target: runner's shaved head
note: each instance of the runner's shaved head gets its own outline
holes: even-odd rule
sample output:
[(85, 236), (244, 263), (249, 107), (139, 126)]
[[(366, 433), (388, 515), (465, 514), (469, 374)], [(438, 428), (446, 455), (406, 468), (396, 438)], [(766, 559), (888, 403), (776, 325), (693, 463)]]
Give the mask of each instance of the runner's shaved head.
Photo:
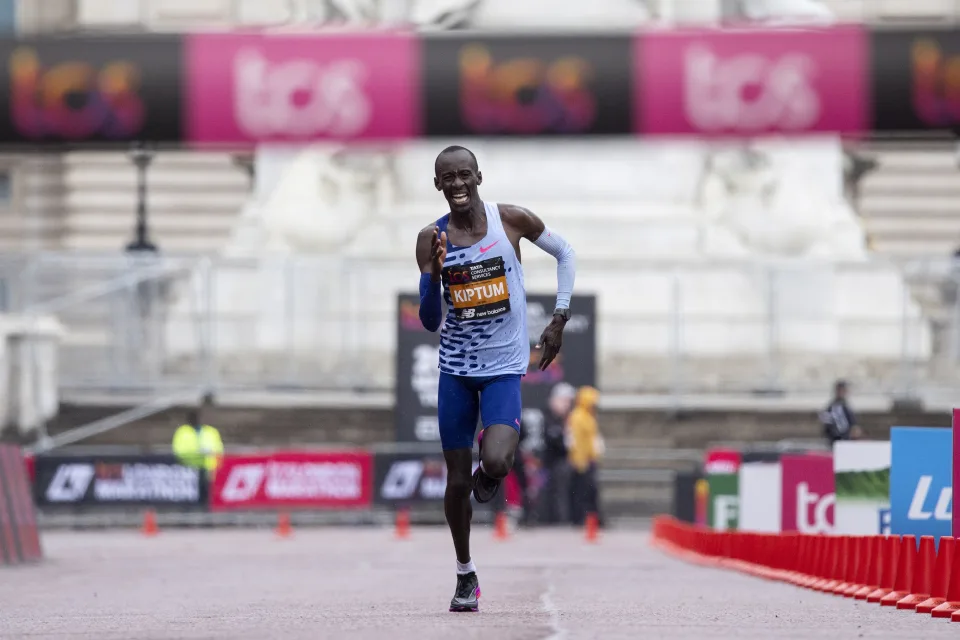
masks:
[(441, 158), (449, 154), (459, 152), (464, 152), (469, 155), (472, 160), (474, 170), (479, 170), (476, 156), (472, 151), (462, 146), (456, 145), (452, 145), (442, 150), (438, 155), (435, 162), (435, 173), (439, 173), (439, 166)]

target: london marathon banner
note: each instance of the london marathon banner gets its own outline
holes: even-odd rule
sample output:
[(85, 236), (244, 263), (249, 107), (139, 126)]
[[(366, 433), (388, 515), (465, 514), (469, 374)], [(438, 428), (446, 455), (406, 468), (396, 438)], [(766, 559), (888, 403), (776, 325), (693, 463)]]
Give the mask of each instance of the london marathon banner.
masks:
[[(375, 452), (374, 457), (373, 499), (376, 504), (395, 506), (407, 506), (431, 504), (442, 505), (446, 488), (447, 472), (445, 460), (441, 451), (438, 448), (428, 453), (397, 453)], [(490, 509), (497, 506), (497, 500), (482, 504), (477, 503), (471, 494), (474, 509)], [(479, 464), (476, 458), (473, 462), (474, 471)]]
[(347, 509), (368, 508), (372, 503), (373, 455), (366, 451), (282, 451), (260, 454), (225, 456), (217, 473), (211, 491), (210, 506), (213, 511), (269, 509)]
[[(553, 387), (560, 382), (566, 382), (576, 387), (596, 384), (596, 298), (591, 295), (573, 295), (571, 302), (572, 315), (564, 330), (562, 351), (546, 371), (538, 371), (541, 350), (534, 349), (541, 334), (552, 318), (557, 296), (527, 294), (527, 317), (530, 359), (527, 373), (522, 380), (523, 412), (521, 422), (532, 449), (542, 438), (547, 400)], [(430, 332), (423, 328), (419, 319), (419, 295), (401, 293), (398, 297), (397, 326), (395, 430), (397, 442), (435, 442), (439, 445), (439, 428), (437, 420), (437, 390), (439, 382), (439, 332)]]
[(43, 506), (69, 505), (107, 506), (157, 505), (206, 505), (207, 495), (206, 475), (201, 470), (183, 465), (172, 455), (110, 455), (88, 456), (51, 456), (41, 455), (36, 457), (34, 491), (37, 504)]

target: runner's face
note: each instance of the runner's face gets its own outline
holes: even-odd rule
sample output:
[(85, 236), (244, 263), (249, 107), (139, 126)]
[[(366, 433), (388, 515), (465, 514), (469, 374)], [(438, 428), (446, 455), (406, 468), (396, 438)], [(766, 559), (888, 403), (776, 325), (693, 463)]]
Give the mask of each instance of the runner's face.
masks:
[(482, 176), (470, 154), (463, 151), (455, 151), (442, 155), (437, 162), (437, 174), (435, 178), (435, 185), (443, 194), (449, 205), (452, 212), (466, 212), (470, 210), (473, 203), (479, 200), (478, 187), (482, 182)]

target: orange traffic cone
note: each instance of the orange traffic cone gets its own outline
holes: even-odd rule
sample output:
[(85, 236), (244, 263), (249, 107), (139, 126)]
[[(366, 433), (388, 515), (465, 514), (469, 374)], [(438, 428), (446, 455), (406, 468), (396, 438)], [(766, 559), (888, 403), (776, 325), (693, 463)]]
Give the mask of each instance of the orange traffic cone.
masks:
[(879, 603), (881, 599), (893, 591), (898, 561), (900, 547), (899, 538), (896, 536), (888, 535), (883, 538), (881, 546), (881, 552), (878, 560), (882, 567), (879, 587), (874, 591), (868, 595), (866, 599), (868, 603)]
[(277, 536), (281, 538), (288, 538), (292, 533), (291, 521), (289, 513), (285, 512), (280, 512), (278, 515), (278, 521), (276, 531)]
[(586, 515), (585, 526), (585, 538), (588, 543), (596, 543), (598, 540), (598, 533), (599, 527), (598, 518), (596, 513), (589, 513)]
[(865, 565), (866, 569), (865, 576), (865, 585), (852, 596), (857, 600), (866, 600), (869, 595), (880, 588), (879, 585), (882, 578), (881, 546), (884, 540), (881, 536), (877, 535), (867, 537), (868, 544)]
[(410, 535), (410, 521), (408, 509), (403, 508), (398, 510), (396, 514), (395, 527), (395, 537), (398, 539), (407, 539)]
[(855, 560), (854, 549), (854, 537), (845, 535), (840, 537), (840, 551), (839, 562), (837, 571), (838, 581), (828, 592), (837, 595), (842, 595), (851, 587), (851, 575)]
[(960, 609), (960, 550), (955, 549), (954, 552), (947, 593), (944, 602), (932, 610), (931, 614), (935, 618), (952, 618), (952, 615)]
[(498, 540), (505, 540), (509, 538), (509, 530), (507, 516), (504, 511), (498, 511), (495, 517), (494, 530), (494, 538)]
[(940, 540), (936, 558), (936, 562), (931, 587), (931, 597), (925, 601), (917, 605), (916, 612), (922, 614), (929, 614), (936, 608), (946, 602), (946, 598), (949, 587), (951, 570), (955, 549), (955, 538), (948, 536), (942, 536)]
[(896, 609), (915, 610), (918, 605), (931, 597), (933, 574), (936, 560), (935, 539), (931, 536), (921, 536), (918, 563), (915, 568), (911, 584), (910, 594), (897, 602)]
[(916, 539), (914, 535), (903, 535), (900, 540), (898, 563), (894, 580), (894, 590), (879, 600), (881, 606), (892, 606), (911, 593), (914, 569), (916, 565), (917, 551)]
[(852, 563), (850, 585), (847, 590), (843, 593), (844, 597), (853, 598), (856, 593), (864, 588), (867, 581), (868, 565), (868, 551), (869, 537), (865, 536), (855, 536), (853, 544), (854, 548), (854, 559)]
[(818, 591), (830, 593), (840, 581), (838, 578), (839, 574), (841, 559), (841, 549), (842, 537), (832, 535), (827, 537), (828, 543), (828, 550), (826, 570), (826, 579), (815, 584), (813, 588)]
[(155, 512), (151, 509), (144, 513), (142, 528), (141, 530), (144, 535), (150, 537), (157, 535), (159, 531)]

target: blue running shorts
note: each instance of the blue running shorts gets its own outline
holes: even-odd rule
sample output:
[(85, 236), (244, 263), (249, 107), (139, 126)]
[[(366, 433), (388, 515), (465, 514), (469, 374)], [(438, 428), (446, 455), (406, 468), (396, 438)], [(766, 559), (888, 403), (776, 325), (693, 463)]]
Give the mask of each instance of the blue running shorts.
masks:
[(483, 377), (457, 376), (441, 372), (438, 393), (438, 418), (441, 443), (443, 451), (473, 447), (478, 418), (482, 418), (483, 429), (495, 424), (507, 424), (520, 432), (521, 404), (521, 374), (511, 374)]

